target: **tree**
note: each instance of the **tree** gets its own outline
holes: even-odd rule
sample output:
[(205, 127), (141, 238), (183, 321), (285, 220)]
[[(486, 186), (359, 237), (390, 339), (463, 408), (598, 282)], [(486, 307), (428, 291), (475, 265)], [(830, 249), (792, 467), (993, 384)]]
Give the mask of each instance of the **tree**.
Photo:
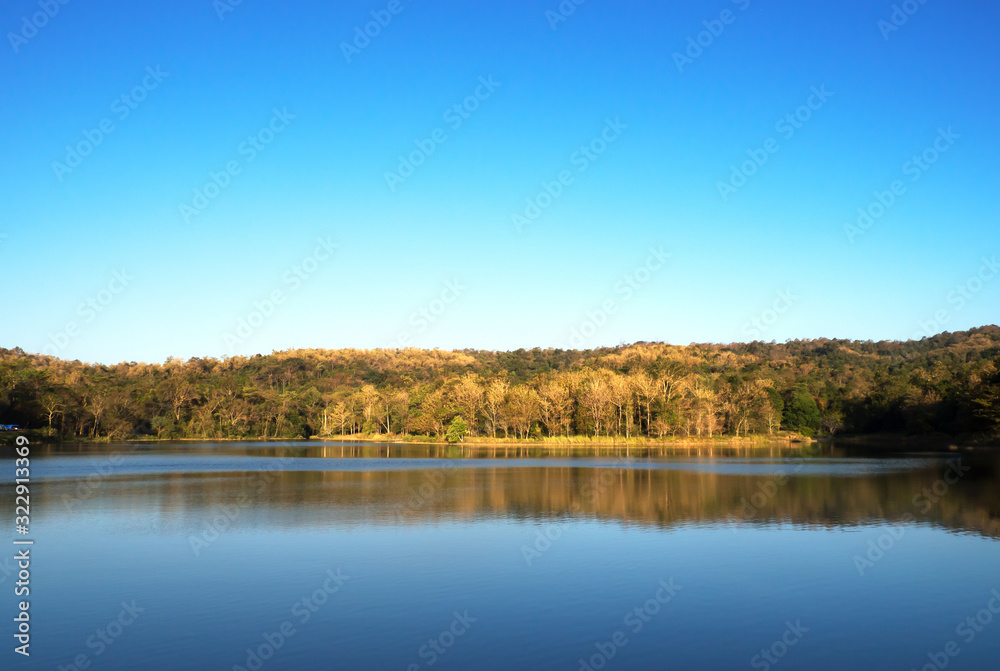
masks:
[[(406, 390), (399, 390), (391, 394), (388, 400), (388, 405), (396, 417), (402, 434), (407, 434), (409, 421), (410, 409), (410, 393)], [(387, 424), (389, 414), (387, 411)]]
[(665, 417), (659, 416), (653, 422), (651, 428), (651, 435), (655, 434), (658, 438), (662, 438), (671, 431), (671, 427), (668, 421)]
[(517, 437), (527, 438), (531, 425), (539, 416), (540, 398), (533, 388), (522, 385), (513, 388), (508, 395), (508, 417)]
[(186, 381), (173, 377), (166, 383), (166, 397), (170, 404), (173, 410), (175, 421), (180, 422), (182, 412), (186, 404), (194, 398), (196, 394), (193, 386)]
[(52, 393), (48, 393), (43, 396), (41, 403), (46, 413), (48, 432), (52, 434), (52, 420), (55, 415), (61, 414), (65, 406), (60, 397)]
[(460, 414), (452, 420), (447, 430), (446, 439), (449, 443), (456, 443), (462, 441), (468, 432), (468, 426)]
[(344, 402), (339, 402), (332, 407), (329, 411), (329, 415), (332, 431), (332, 426), (340, 426), (340, 435), (346, 435), (346, 426), (352, 414)]
[(415, 428), (422, 433), (439, 437), (444, 433), (446, 420), (449, 414), (449, 406), (443, 389), (436, 389), (426, 395), (420, 405), (420, 413), (414, 418)]
[(675, 362), (669, 362), (662, 366), (656, 378), (657, 384), (660, 390), (661, 397), (665, 407), (669, 409), (676, 399), (680, 399), (685, 394), (689, 387), (691, 376), (683, 370), (681, 366)]
[(93, 418), (93, 425), (92, 436), (96, 437), (100, 428), (101, 421), (108, 405), (107, 397), (102, 393), (95, 393), (90, 397), (86, 407)]
[(611, 391), (602, 376), (595, 375), (585, 383), (581, 401), (587, 410), (594, 427), (594, 437), (600, 435), (602, 424), (607, 418), (607, 413), (611, 400)]
[(995, 362), (991, 362), (985, 366), (978, 378), (971, 393), (971, 405), (974, 415), (979, 421), (984, 429), (995, 431), (1000, 427), (1000, 356)]
[[(311, 386), (299, 395), (300, 405), (304, 406), (305, 412), (306, 420), (311, 428), (315, 427), (316, 419), (317, 409), (323, 401), (322, 394), (315, 386)], [(313, 432), (318, 433), (314, 428)]]
[(509, 382), (505, 379), (501, 378), (497, 378), (492, 381), (487, 388), (484, 397), (484, 410), (491, 433), (495, 438), (501, 422), (506, 434), (507, 428), (506, 421), (503, 421), (503, 416), (507, 394), (510, 388)]
[(774, 432), (780, 428), (782, 415), (784, 408), (784, 403), (779, 391), (772, 386), (766, 389), (768, 397), (766, 402), (763, 407), (763, 416), (769, 435), (773, 435)]
[(243, 431), (240, 427), (249, 420), (251, 408), (244, 398), (233, 398), (231, 399), (225, 399), (220, 405), (218, 412), (221, 426), (223, 420), (228, 426), (227, 435), (231, 436), (235, 435), (238, 436), (243, 435)]
[(839, 431), (843, 428), (843, 415), (839, 410), (827, 409), (821, 413), (822, 420), (821, 421), (822, 428), (827, 431), (830, 436), (834, 436)]
[(170, 418), (166, 416), (160, 415), (152, 418), (150, 422), (151, 428), (156, 431), (157, 438), (161, 437), (162, 433), (171, 428), (172, 422)]
[(768, 390), (771, 384), (770, 380), (758, 378), (741, 380), (733, 377), (725, 389), (723, 397), (727, 413), (727, 421), (730, 429), (736, 436), (748, 434), (755, 424), (765, 420), (769, 403)]
[(470, 435), (477, 436), (479, 419), (483, 407), (484, 397), (484, 391), (476, 376), (472, 374), (467, 374), (461, 378), (454, 390), (455, 405), (460, 409), (464, 417), (468, 417)]
[(632, 410), (633, 389), (627, 378), (616, 374), (612, 374), (609, 381), (609, 402), (615, 407), (616, 434), (621, 436), (623, 424), (625, 438), (630, 437), (631, 427), (633, 421)]
[(363, 417), (364, 419), (364, 433), (378, 433), (379, 421), (381, 413), (378, 407), (380, 396), (374, 386), (369, 384), (362, 387), (360, 391), (360, 397)]
[(718, 394), (715, 388), (715, 380), (709, 376), (698, 376), (687, 386), (689, 415), (693, 418), (696, 433), (700, 437), (704, 432), (709, 438), (713, 436), (718, 418)]
[(640, 425), (639, 429), (641, 432), (641, 417), (644, 416), (646, 420), (645, 425), (647, 435), (652, 435), (652, 406), (660, 391), (660, 385), (648, 375), (640, 371), (630, 375), (629, 382), (637, 400), (640, 413)]
[(819, 428), (821, 421), (821, 414), (814, 398), (804, 386), (797, 386), (791, 393), (784, 410), (783, 422), (788, 429), (807, 435), (812, 435)]
[(541, 418), (550, 436), (554, 436), (564, 432), (568, 435), (572, 404), (572, 396), (570, 391), (565, 385), (558, 382), (549, 382), (540, 389), (540, 403), (539, 410)]

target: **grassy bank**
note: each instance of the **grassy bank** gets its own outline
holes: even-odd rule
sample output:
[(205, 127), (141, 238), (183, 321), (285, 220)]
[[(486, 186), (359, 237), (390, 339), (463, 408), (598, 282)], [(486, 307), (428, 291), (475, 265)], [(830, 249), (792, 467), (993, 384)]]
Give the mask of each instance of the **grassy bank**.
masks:
[[(815, 439), (793, 433), (783, 433), (772, 435), (756, 435), (737, 437), (724, 435), (709, 437), (701, 436), (652, 438), (637, 436), (628, 438), (608, 436), (548, 436), (524, 439), (511, 437), (465, 436), (460, 444), (477, 446), (510, 445), (572, 448), (611, 447), (668, 447), (717, 445), (722, 446), (749, 446), (774, 444), (793, 445), (813, 443)], [(158, 443), (163, 442), (251, 442), (264, 441), (283, 442), (301, 440), (324, 442), (389, 443), (412, 444), (445, 445), (451, 444), (443, 438), (431, 436), (402, 434), (351, 434), (303, 437), (256, 437), (252, 436), (232, 437), (189, 437), (177, 438), (142, 436), (110, 438), (105, 436), (95, 437), (68, 437), (48, 436), (42, 431), (28, 431), (0, 434), (0, 444), (13, 444), (17, 435), (27, 436), (32, 443), (69, 442), (79, 443), (138, 442)]]
[[(723, 446), (749, 446), (775, 444), (793, 445), (817, 442), (812, 438), (790, 433), (770, 436), (756, 435), (741, 437), (726, 436), (649, 438), (642, 436), (629, 438), (601, 436), (558, 436), (523, 439), (510, 437), (466, 436), (459, 444), (488, 446), (497, 445), (510, 445), (579, 448), (604, 447), (669, 447), (718, 445)], [(349, 435), (313, 436), (313, 440), (344, 442), (386, 442), (412, 444), (449, 444), (445, 439), (427, 436), (372, 434), (353, 434)]]
[[(745, 448), (779, 446), (796, 448), (820, 442), (883, 451), (939, 451), (1000, 450), (1000, 437), (988, 436), (909, 435), (886, 433), (814, 438), (791, 432), (783, 432), (772, 435), (728, 436), (675, 436), (662, 438), (594, 436), (566, 436), (540, 437), (525, 439), (510, 437), (466, 436), (458, 445), (469, 447), (507, 446), (552, 448), (581, 451), (594, 448), (684, 448), (699, 449), (709, 447)], [(0, 445), (13, 445), (17, 436), (26, 436), (33, 444), (62, 442), (81, 443), (137, 442), (148, 443), (257, 442), (287, 442), (291, 441), (363, 443), (386, 443), (416, 445), (450, 445), (444, 438), (420, 435), (384, 434), (352, 434), (304, 437), (191, 437), (175, 438), (143, 436), (110, 438), (66, 437), (61, 442), (58, 436), (48, 436), (42, 429), (17, 432), (0, 433)]]

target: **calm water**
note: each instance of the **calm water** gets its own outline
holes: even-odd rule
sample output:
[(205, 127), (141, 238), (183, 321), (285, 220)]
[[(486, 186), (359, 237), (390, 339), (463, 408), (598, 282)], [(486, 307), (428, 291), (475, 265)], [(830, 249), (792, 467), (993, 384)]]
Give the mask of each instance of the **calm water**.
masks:
[[(906, 454), (873, 459), (835, 448), (807, 458), (794, 450), (714, 450), (617, 456), (495, 449), (242, 443), (33, 447), (31, 606), (33, 630), (30, 661), (12, 652), (13, 638), (6, 634), (2, 668), (168, 669), (357, 669), (361, 670), (704, 669), (988, 669), (1000, 669), (1000, 465), (996, 456)], [(14, 614), (12, 550), (5, 550), (0, 577), (4, 621)], [(13, 522), (12, 464), (7, 460), (0, 491), (2, 518)]]

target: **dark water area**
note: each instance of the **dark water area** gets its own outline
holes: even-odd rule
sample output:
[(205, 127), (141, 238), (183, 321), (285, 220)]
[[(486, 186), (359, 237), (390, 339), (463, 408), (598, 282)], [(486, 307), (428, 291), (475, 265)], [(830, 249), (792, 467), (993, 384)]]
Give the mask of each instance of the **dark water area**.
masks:
[(422, 446), (291, 442), (31, 446), (31, 658), (13, 654), (15, 598), (13, 450), (4, 447), (6, 477), (0, 479), (0, 510), (10, 529), (0, 564), (0, 612), (8, 623), (2, 669), (567, 669), (922, 669), (997, 669), (1000, 661), (1000, 461), (997, 454), (895, 452), (879, 455), (829, 446), (813, 449), (778, 447), (630, 450), (627, 455), (607, 450)]

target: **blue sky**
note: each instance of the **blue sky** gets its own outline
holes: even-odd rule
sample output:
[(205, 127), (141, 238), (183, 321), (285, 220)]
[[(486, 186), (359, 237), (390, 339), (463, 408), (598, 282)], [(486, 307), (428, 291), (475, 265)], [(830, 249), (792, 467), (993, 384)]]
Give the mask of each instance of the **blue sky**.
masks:
[[(5, 288), (0, 346), (103, 362), (262, 353), (293, 347), (366, 348), (402, 345), (446, 348), (588, 347), (638, 341), (717, 342), (825, 337), (899, 340), (996, 322), (1000, 282), (992, 260), (1000, 253), (1000, 135), (996, 130), (1000, 60), (998, 3), (930, 0), (895, 11), (891, 2), (585, 2), (563, 17), (559, 2), (243, 2), (237, 6), (209, 1), (54, 3), (13, 0), (2, 14), (0, 133), (0, 266)], [(859, 207), (876, 215), (858, 226)]]

